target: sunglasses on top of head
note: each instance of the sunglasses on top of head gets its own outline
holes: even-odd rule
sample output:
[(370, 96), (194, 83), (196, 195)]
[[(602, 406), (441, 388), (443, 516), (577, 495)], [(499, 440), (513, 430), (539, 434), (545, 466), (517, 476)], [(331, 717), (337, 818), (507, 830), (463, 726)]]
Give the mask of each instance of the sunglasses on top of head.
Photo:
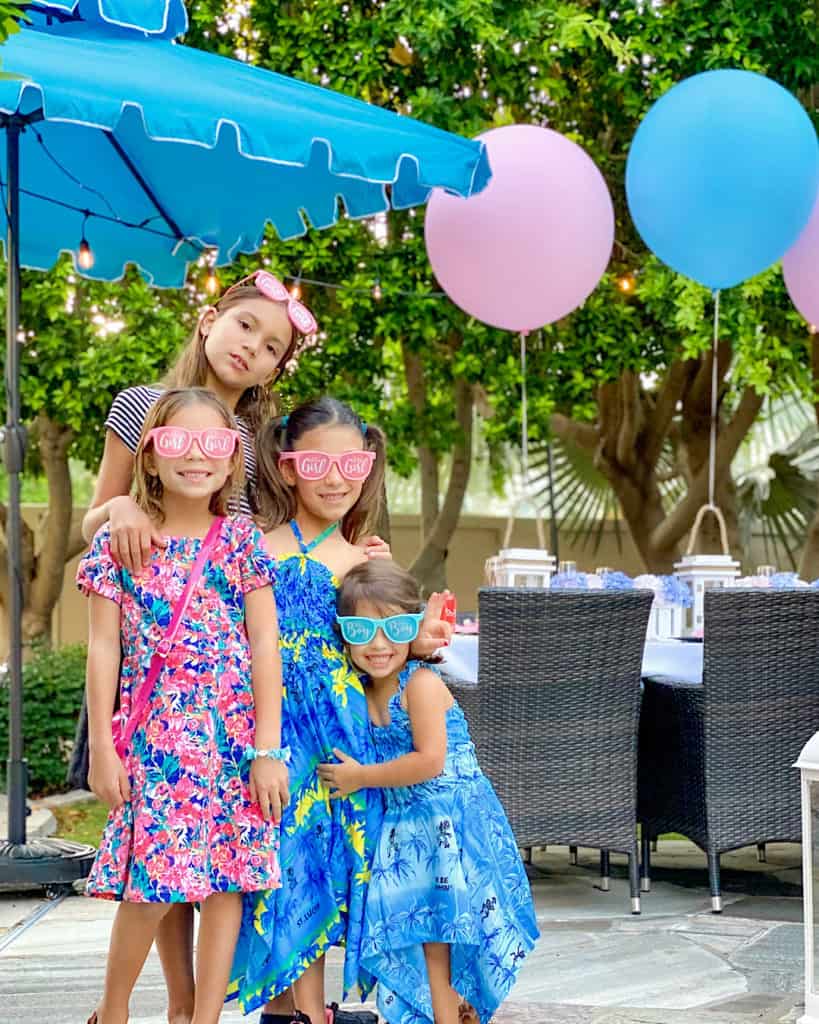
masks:
[(229, 287), (222, 295), (220, 301), (242, 286), (252, 283), (261, 294), (270, 300), (286, 304), (286, 311), (291, 324), (299, 335), (306, 336), (314, 334), (318, 331), (318, 325), (312, 313), (304, 304), (292, 296), (284, 284), (274, 275), (268, 271), (260, 269), (242, 279)]

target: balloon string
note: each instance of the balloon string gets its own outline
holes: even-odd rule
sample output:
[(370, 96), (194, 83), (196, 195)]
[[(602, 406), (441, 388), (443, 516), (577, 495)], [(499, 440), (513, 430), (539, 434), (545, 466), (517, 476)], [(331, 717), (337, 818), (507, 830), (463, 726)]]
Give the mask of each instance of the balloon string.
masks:
[(526, 332), (520, 332), (520, 356), (522, 380), (522, 418), (521, 439), (523, 487), (524, 496), (528, 498), (529, 490), (528, 441), (528, 419), (527, 396)]
[(708, 487), (708, 503), (711, 508), (716, 508), (715, 496), (716, 458), (718, 409), (718, 342), (720, 318), (720, 292), (718, 288), (713, 294), (714, 300), (714, 314), (712, 348), (711, 403), (711, 415), (709, 445)]

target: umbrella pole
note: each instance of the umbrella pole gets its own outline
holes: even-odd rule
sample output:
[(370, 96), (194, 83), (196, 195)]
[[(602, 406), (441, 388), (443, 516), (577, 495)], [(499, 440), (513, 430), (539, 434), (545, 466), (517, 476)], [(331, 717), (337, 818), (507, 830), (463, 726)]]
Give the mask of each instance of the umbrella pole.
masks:
[(6, 202), (7, 238), (6, 242), (7, 284), (5, 388), (6, 400), (6, 420), (0, 439), (9, 488), (5, 529), (8, 558), (8, 591), (6, 607), (9, 633), (8, 667), (9, 689), (9, 754), (7, 762), (8, 840), (0, 842), (0, 884), (40, 884), (51, 894), (70, 890), (73, 882), (88, 875), (95, 853), (93, 846), (56, 839), (37, 839), (27, 842), (26, 825), (27, 765), (24, 756), (23, 727), (22, 632), (23, 595), (22, 590), (22, 546), (20, 480), (25, 454), (26, 432), (20, 421), (19, 358), (20, 276), (19, 223), (19, 141), (27, 123), (42, 119), (42, 112), (27, 116), (0, 115), (0, 129), (5, 130), (7, 139)]
[(6, 527), (6, 538), (8, 561), (8, 592), (6, 608), (9, 634), (8, 667), (9, 689), (9, 757), (7, 763), (8, 822), (8, 839), (10, 844), (24, 844), (26, 840), (26, 811), (27, 769), (23, 754), (22, 705), (22, 604), (20, 482), (25, 450), (25, 433), (20, 424), (19, 367), (19, 345), (18, 341), (20, 286), (19, 257), (19, 144), (21, 125), (18, 119), (11, 117), (7, 128), (6, 209), (7, 231), (6, 256), (7, 264), (6, 355), (5, 376), (6, 422), (3, 434), (5, 467), (8, 477), (8, 497)]

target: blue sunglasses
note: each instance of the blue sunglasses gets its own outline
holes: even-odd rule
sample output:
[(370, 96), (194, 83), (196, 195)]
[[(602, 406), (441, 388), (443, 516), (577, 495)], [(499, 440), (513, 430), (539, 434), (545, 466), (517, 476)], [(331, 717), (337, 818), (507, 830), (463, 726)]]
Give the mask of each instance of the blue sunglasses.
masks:
[(360, 616), (336, 616), (344, 641), (351, 645), (366, 645), (374, 639), (379, 627), (390, 643), (410, 643), (417, 638), (424, 612), (417, 613), (405, 613), (378, 619)]

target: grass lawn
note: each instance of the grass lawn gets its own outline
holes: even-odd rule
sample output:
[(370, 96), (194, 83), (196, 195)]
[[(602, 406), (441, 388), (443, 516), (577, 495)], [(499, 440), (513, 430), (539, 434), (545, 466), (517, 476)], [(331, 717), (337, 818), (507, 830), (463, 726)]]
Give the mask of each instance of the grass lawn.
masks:
[[(97, 846), (107, 820), (108, 812), (107, 806), (96, 800), (91, 802), (53, 809), (58, 825), (57, 835), (62, 838)], [(663, 839), (684, 839), (685, 837), (677, 833), (670, 833), (659, 837)]]
[(64, 839), (97, 846), (108, 816), (108, 807), (97, 800), (90, 802), (54, 808), (53, 812), (57, 820), (57, 836)]

